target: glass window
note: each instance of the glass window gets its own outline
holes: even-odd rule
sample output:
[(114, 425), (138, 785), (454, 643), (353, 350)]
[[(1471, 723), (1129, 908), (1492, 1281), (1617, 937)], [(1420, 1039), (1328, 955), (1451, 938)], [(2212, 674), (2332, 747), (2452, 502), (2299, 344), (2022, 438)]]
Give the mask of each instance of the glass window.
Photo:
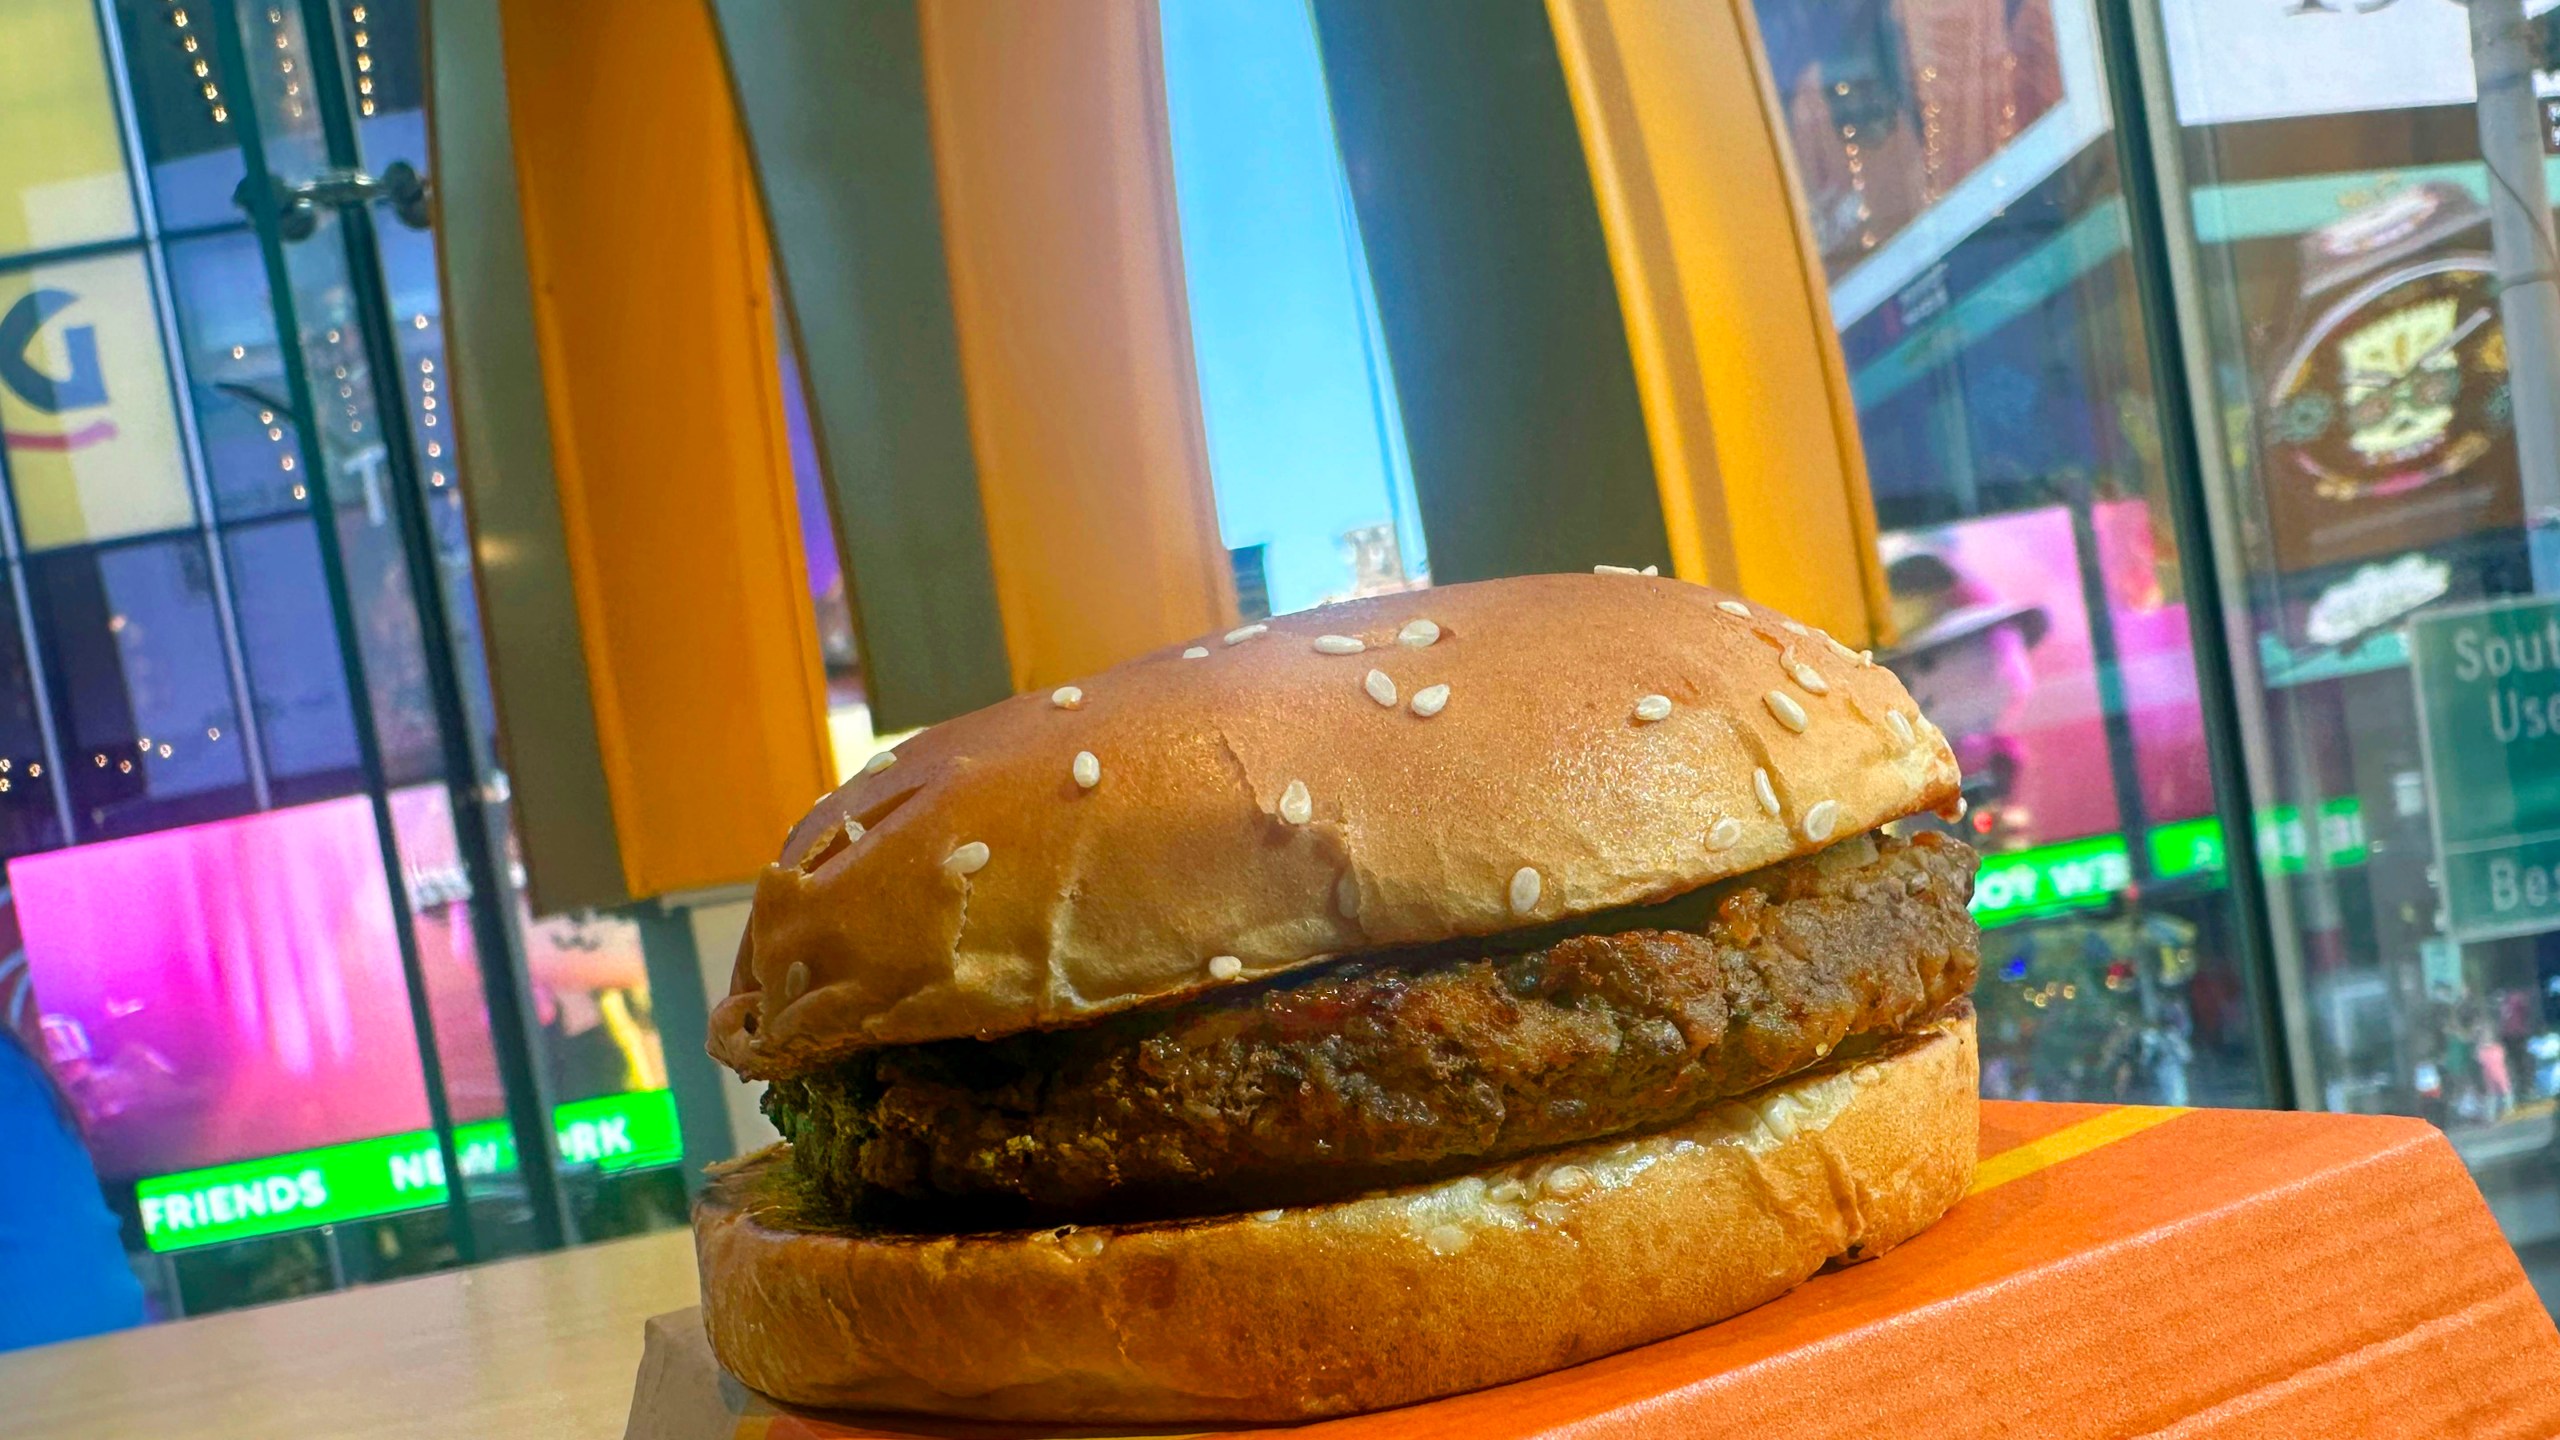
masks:
[(52, 781), (44, 757), (42, 728), (13, 594), (0, 585), (0, 854), (15, 855), (66, 844), (52, 796)]
[(308, 519), (299, 516), (232, 529), (226, 533), (234, 607), (260, 739), (274, 794), (284, 802), (358, 790), (363, 782), (342, 665), (329, 613), (318, 548)]
[[(339, 536), (377, 730), (389, 783), (400, 786), (441, 775), (444, 756), (426, 668), (430, 662), (409, 584), (407, 564), (396, 526), (377, 488), (388, 478), (377, 468), (367, 473), (367, 488), (339, 493)], [(325, 606), (325, 592), (312, 597)]]
[(1958, 749), (1971, 808), (1959, 828), (1984, 855), (1974, 908), (1983, 925), (1983, 1091), (1994, 1098), (2262, 1104), (2270, 1063), (2238, 954), (2238, 917), (2226, 886), (2175, 535), (2162, 492), (2162, 453), (2088, 0), (1757, 0), (1756, 9), (1824, 262), (1870, 469), (1899, 644), (1887, 659)]
[(25, 563), (33, 613), (46, 646), (52, 697), (74, 815), (83, 839), (113, 836), (238, 813), (252, 804), (207, 555), (202, 541), (193, 536), (34, 555)]
[(1384, 357), (1373, 292), (1335, 141), (1310, 10), (1292, 0), (1163, 7), (1164, 60), (1171, 141), (1194, 350), (1221, 528), (1235, 567), (1239, 599), (1247, 618), (1427, 583), (1428, 565), (1394, 388)]
[[(226, 533), (236, 616), (270, 776), (278, 796), (286, 799), (359, 790), (364, 783), (316, 538), (307, 517), (298, 516), (229, 529)], [(440, 774), (441, 754), (428, 694), (424, 654), (396, 534), (386, 516), (369, 513), (359, 496), (341, 507), (340, 537), (385, 767), (393, 784), (406, 784)]]
[(246, 172), (230, 121), (237, 94), (223, 68), (210, 32), (212, 6), (157, 0), (116, 0), (128, 77), (141, 133), (141, 144), (161, 228), (172, 231), (246, 223), (231, 199)]
[(0, 130), (9, 140), (0, 150), (0, 256), (128, 237), (137, 229), (112, 96), (92, 0), (18, 0), (0, 11)]
[[(2529, 902), (2560, 766), (2522, 716), (2553, 703), (2555, 665), (2543, 628), (2560, 609), (2560, 565), (2536, 564), (2533, 518), (2560, 505), (2560, 428), (2550, 364), (2560, 327), (2549, 286), (2501, 289), (2498, 273), (2547, 272), (2553, 243), (2544, 101), (2513, 94), (2514, 143), (2499, 141), (2494, 107), (2476, 102), (2473, 18), (2499, 6), (2307, 4), (2263, 7), (2160, 0), (2170, 90), (2152, 103), (2175, 108), (2200, 332), (2187, 337), (2209, 379), (2207, 481), (2243, 561), (2235, 580), (2254, 661), (2241, 701), (2273, 761), (2256, 781), (2271, 814), (2284, 900), (2278, 957), (2300, 977), (2307, 1104), (2423, 1115), (2447, 1130), (2547, 1297), (2560, 1296), (2560, 1173), (2551, 1110), (2560, 1093), (2560, 909)], [(2542, 657), (2523, 667), (2510, 647), (2496, 677), (2454, 662), (2420, 676), (2412, 656), (2468, 633), (2474, 646), (2504, 630)], [(2541, 62), (2492, 43), (2521, 72)]]
[(0, 272), (0, 421), (23, 545), (35, 549), (179, 528), (195, 516), (150, 279), (139, 251)]
[(265, 273), (255, 237), (244, 230), (169, 245), (166, 253), (181, 341), (181, 352), (215, 510), (227, 520), (303, 509), (297, 439), (278, 351)]

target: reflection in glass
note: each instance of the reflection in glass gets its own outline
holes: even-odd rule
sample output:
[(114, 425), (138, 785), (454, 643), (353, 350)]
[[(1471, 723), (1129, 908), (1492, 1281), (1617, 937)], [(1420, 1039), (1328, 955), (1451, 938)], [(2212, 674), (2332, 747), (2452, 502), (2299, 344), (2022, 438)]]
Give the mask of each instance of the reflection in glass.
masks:
[(82, 839), (108, 837), (239, 813), (251, 800), (203, 541), (188, 537), (31, 556), (26, 563), (30, 599), (45, 646), (67, 785)]
[(1974, 908), (1984, 927), (1983, 1092), (2001, 1098), (2252, 1104), (2265, 1096), (2252, 1000), (2237, 964), (2238, 919), (2227, 888), (2173, 529), (2161, 496), (2161, 448), (2087, 0), (1760, 0), (1756, 6), (1827, 270), (1871, 477), (1900, 646), (1885, 657), (1957, 748), (1972, 808), (1957, 828), (1984, 856)]
[(41, 726), (14, 599), (5, 588), (0, 588), (0, 855), (15, 855), (66, 844), (50, 789), (52, 779), (45, 761)]
[(253, 233), (237, 231), (170, 245), (166, 252), (186, 373), (216, 512), (226, 521), (304, 508), (304, 477), (299, 474), (297, 436), (277, 346), (264, 268)]
[(116, 0), (125, 63), (159, 224), (165, 230), (188, 230), (215, 225), (246, 225), (231, 199), (245, 172), (230, 120), (239, 92), (224, 73), (209, 27), (214, 17), (211, 5), (170, 3), (166, 0)]
[(227, 531), (234, 612), (241, 632), (244, 660), (273, 792), (282, 803), (359, 791), (363, 781), (340, 655), (328, 617), (318, 548), (307, 519), (292, 517)]
[[(2459, 804), (2430, 773), (2408, 635), (2420, 616), (2534, 595), (2517, 427), (2556, 401), (2512, 386), (2490, 213), (2506, 188), (2482, 158), (2469, 17), (2461, 6), (2334, 7), (2334, 14), (2165, 0), (2162, 11), (2182, 164), (2201, 332), (2189, 336), (2211, 389), (2199, 399), (2242, 573), (2233, 577), (2256, 666), (2240, 704), (2266, 738), (2269, 843), (2289, 905), (2278, 958), (2300, 977), (2309, 1066), (2304, 1102), (2331, 1109), (2419, 1114), (2445, 1128), (2549, 1300), (2560, 1300), (2560, 1165), (2552, 1114), (2560, 1095), (2560, 934), (2458, 937), (2449, 926), (2442, 880), (2450, 867), (2483, 865), (2496, 847), (2439, 855), (2432, 807)], [(2523, 695), (2544, 681), (2514, 676)]]

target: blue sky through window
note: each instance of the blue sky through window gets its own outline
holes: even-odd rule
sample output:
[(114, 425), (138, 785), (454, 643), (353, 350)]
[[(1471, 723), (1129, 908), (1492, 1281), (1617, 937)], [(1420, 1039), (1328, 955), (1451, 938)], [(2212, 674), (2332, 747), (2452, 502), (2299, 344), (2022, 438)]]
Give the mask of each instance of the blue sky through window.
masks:
[(1393, 524), (1407, 575), (1419, 576), (1427, 567), (1391, 378), (1333, 131), (1311, 16), (1303, 0), (1176, 0), (1162, 7), (1166, 84), (1188, 294), (1215, 493), (1227, 546), (1264, 545), (1271, 608), (1280, 614), (1352, 592), (1354, 571), (1346, 534), (1362, 527)]

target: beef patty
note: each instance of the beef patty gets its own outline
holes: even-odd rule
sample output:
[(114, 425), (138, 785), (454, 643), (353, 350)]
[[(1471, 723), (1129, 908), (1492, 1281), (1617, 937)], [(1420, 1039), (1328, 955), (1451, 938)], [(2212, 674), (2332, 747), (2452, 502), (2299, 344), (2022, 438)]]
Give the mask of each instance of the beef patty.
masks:
[(1977, 857), (1958, 841), (1925, 832), (1906, 839), (1864, 835), (1669, 902), (1467, 943), (1371, 954), (1071, 1029), (873, 1049), (820, 1073), (774, 1083), (765, 1101), (804, 1176), (827, 1202), (856, 1215), (971, 1214), (990, 1223), (1123, 1219), (1261, 1209), (1453, 1174), (1508, 1157), (1674, 1121), (1814, 1063), (1853, 1038), (1897, 1030), (1970, 991), (1978, 965), (1977, 933), (1967, 913)]

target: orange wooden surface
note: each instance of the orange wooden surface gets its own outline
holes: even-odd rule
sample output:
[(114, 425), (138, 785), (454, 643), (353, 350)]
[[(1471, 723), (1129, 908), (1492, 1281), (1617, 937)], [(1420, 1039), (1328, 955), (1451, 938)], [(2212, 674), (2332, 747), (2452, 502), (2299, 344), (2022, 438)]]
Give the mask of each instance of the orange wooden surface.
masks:
[[(1918, 1239), (1875, 1262), (1820, 1276), (1782, 1299), (1716, 1326), (1559, 1373), (1420, 1406), (1296, 1429), (1307, 1440), (1532, 1437), (1982, 1435), (2062, 1437), (2157, 1433), (2182, 1436), (2371, 1435), (2547, 1436), (2560, 1433), (2560, 1339), (2450, 1145), (2425, 1123), (2409, 1119), (2231, 1111), (2129, 1112), (2118, 1107), (1986, 1102), (1983, 1127), (1985, 1174), (1999, 1173), (1999, 1158), (2038, 1141), (2067, 1157), (1979, 1190)], [(739, 1417), (733, 1435), (769, 1440), (1041, 1433), (999, 1427), (877, 1426), (766, 1413)], [(2092, 1134), (2113, 1138), (2070, 1154)]]

